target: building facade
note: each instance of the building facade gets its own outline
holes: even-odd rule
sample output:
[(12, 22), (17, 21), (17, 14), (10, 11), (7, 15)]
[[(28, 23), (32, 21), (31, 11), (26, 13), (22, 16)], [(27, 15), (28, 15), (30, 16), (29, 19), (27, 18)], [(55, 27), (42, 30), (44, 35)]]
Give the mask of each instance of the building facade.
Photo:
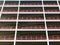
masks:
[(0, 0), (0, 45), (60, 45), (60, 0)]

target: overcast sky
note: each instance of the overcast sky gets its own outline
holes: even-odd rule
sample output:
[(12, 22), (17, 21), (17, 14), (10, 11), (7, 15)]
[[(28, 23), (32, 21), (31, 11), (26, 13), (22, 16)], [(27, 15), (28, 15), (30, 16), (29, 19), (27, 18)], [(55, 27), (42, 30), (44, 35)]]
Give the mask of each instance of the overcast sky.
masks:
[[(23, 1), (41, 1), (39, 0), (20, 0)], [(47, 1), (58, 1), (56, 0), (44, 0)]]

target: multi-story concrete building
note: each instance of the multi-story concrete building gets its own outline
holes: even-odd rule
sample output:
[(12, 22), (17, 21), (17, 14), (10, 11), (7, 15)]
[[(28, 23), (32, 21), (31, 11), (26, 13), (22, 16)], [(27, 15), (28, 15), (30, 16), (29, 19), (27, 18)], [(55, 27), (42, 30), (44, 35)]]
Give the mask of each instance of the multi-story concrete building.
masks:
[(60, 45), (60, 0), (0, 0), (0, 45)]

